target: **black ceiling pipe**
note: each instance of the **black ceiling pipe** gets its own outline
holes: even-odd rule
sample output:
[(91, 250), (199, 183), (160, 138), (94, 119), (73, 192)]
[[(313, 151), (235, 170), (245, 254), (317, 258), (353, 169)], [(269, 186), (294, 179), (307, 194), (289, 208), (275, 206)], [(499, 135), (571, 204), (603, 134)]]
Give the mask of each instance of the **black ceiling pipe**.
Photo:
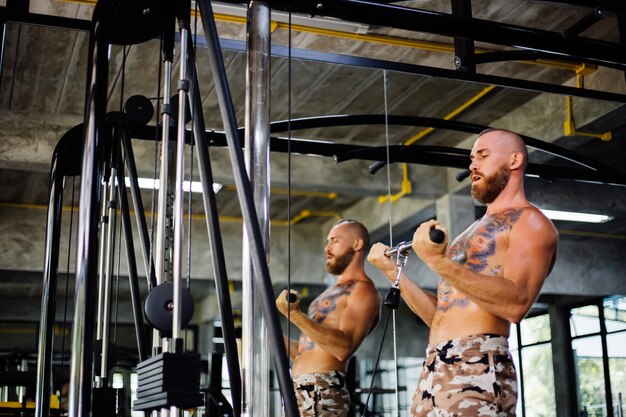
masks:
[[(300, 0), (296, 2), (292, 0), (268, 0), (272, 9), (307, 14), (313, 16), (326, 16), (354, 22), (436, 34), (453, 37), (460, 37), (495, 44), (535, 50), (573, 57), (582, 61), (626, 71), (626, 58), (621, 45), (587, 38), (564, 39), (561, 33), (473, 18), (419, 9), (386, 4), (375, 3), (363, 0)], [(230, 3), (239, 3), (241, 2), (226, 0)]]

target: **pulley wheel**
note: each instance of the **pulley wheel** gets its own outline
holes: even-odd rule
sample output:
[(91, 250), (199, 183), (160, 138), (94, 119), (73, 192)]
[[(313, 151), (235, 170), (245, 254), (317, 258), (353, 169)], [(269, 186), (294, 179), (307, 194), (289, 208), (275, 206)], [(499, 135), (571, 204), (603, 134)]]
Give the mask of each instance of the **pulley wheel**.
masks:
[(129, 117), (133, 121), (140, 124), (145, 125), (151, 120), (154, 114), (154, 107), (150, 100), (146, 97), (142, 95), (134, 95), (127, 99), (124, 105), (124, 111)]
[[(173, 283), (167, 282), (154, 287), (148, 294), (145, 300), (144, 307), (146, 318), (152, 326), (162, 332), (168, 333), (172, 333), (173, 307)], [(192, 296), (186, 288), (181, 288), (181, 327), (185, 327), (192, 319), (194, 308)]]

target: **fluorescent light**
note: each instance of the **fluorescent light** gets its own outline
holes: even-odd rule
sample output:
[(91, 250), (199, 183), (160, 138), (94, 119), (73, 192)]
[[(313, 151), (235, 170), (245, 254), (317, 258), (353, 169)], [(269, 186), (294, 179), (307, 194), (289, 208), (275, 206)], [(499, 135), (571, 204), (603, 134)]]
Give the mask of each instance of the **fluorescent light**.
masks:
[[(159, 190), (159, 179), (143, 178), (138, 178), (138, 184), (139, 188), (148, 189), (152, 189)], [(187, 192), (200, 193), (202, 192), (202, 186), (200, 181), (192, 181), (190, 185), (189, 181), (183, 181), (183, 191)], [(223, 185), (219, 183), (213, 183), (213, 189), (214, 193), (218, 192), (222, 189)], [(130, 185), (130, 179), (126, 176), (125, 181), (126, 186), (129, 187)]]
[(599, 223), (603, 223), (613, 219), (613, 217), (608, 215), (595, 214), (587, 213), (564, 211), (552, 210), (540, 209), (547, 217), (553, 220), (573, 221), (578, 222)]

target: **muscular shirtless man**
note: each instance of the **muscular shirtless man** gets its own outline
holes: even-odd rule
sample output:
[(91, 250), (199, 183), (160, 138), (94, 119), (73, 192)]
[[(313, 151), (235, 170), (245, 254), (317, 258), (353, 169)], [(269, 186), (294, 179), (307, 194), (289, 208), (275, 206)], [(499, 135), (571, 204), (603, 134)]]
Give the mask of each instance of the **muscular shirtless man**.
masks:
[(350, 398), (344, 379), (348, 361), (364, 339), (377, 324), (381, 305), (380, 296), (372, 281), (364, 274), (365, 251), (370, 243), (367, 229), (359, 222), (352, 220), (341, 220), (334, 225), (328, 235), (326, 248), (326, 271), (338, 277), (336, 283), (328, 288), (311, 303), (307, 315), (299, 309), (300, 300), (295, 291), (291, 291), (293, 301), (289, 303), (286, 289), (279, 295), (276, 302), (279, 311), (301, 330), (299, 341), (289, 340), (287, 346), (293, 361), (292, 370), (295, 391), (301, 417), (347, 416), (350, 405)]
[[(424, 364), (411, 409), (412, 416), (514, 416), (517, 393), (516, 374), (507, 343), (511, 323), (519, 323), (530, 309), (555, 261), (558, 236), (556, 229), (549, 219), (526, 199), (523, 182), (528, 155), (524, 141), (514, 132), (497, 129), (481, 132), (471, 151), (471, 192), (474, 199), (487, 206), (486, 214), (462, 233), (448, 246), (447, 230), (434, 221), (422, 223), (414, 234), (412, 247), (418, 257), (441, 278), (436, 296), (423, 290), (407, 277), (401, 277), (400, 284), (401, 293), (408, 306), (430, 327), (429, 343)], [(367, 259), (393, 281), (396, 275), (396, 263), (384, 255), (388, 247), (377, 242), (371, 249)], [(445, 232), (446, 238), (441, 244), (433, 243), (428, 236), (432, 226)]]

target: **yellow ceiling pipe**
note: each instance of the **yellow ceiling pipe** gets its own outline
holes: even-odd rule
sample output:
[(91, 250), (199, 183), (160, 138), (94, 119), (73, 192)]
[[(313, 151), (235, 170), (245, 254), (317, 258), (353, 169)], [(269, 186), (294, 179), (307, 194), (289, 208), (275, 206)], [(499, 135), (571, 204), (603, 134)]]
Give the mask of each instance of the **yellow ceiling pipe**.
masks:
[[(403, 172), (403, 178), (400, 192), (393, 195), (383, 195), (378, 197), (378, 202), (381, 204), (389, 201), (394, 202), (407, 195), (412, 192), (412, 185), (408, 177), (408, 165), (404, 162), (402, 166)], [(484, 87), (481, 91), (449, 113), (442, 118), (445, 120), (450, 120), (472, 105), (495, 88), (494, 84), (489, 86)], [(420, 131), (420, 132), (404, 142), (404, 146), (410, 146), (436, 129), (429, 127)]]
[[(485, 87), (478, 93), (455, 109), (443, 117), (444, 120), (450, 120), (472, 105), (477, 101), (487, 94), (492, 91), (495, 87), (494, 85), (490, 85)], [(428, 127), (409, 139), (403, 145), (408, 146), (416, 142), (436, 129)]]
[[(600, 139), (603, 141), (610, 141), (612, 138), (612, 131), (607, 131), (602, 133), (588, 132), (581, 131), (576, 129), (573, 113), (573, 96), (566, 96), (566, 119), (564, 122), (564, 135), (568, 137), (573, 136), (580, 136)], [(576, 69), (576, 83), (578, 88), (584, 88), (584, 76), (593, 73), (597, 68), (596, 66), (583, 64)]]
[(280, 226), (294, 225), (307, 218), (314, 217), (333, 217), (339, 220), (342, 218), (341, 214), (337, 212), (329, 211), (315, 211), (304, 209), (300, 213), (293, 217), (289, 220), (270, 220), (271, 225)]
[(402, 164), (403, 175), (403, 179), (401, 183), (401, 189), (398, 193), (391, 195), (382, 195), (377, 198), (380, 205), (388, 201), (395, 202), (406, 195), (410, 194), (412, 191), (412, 184), (408, 177), (408, 166), (407, 162)]

